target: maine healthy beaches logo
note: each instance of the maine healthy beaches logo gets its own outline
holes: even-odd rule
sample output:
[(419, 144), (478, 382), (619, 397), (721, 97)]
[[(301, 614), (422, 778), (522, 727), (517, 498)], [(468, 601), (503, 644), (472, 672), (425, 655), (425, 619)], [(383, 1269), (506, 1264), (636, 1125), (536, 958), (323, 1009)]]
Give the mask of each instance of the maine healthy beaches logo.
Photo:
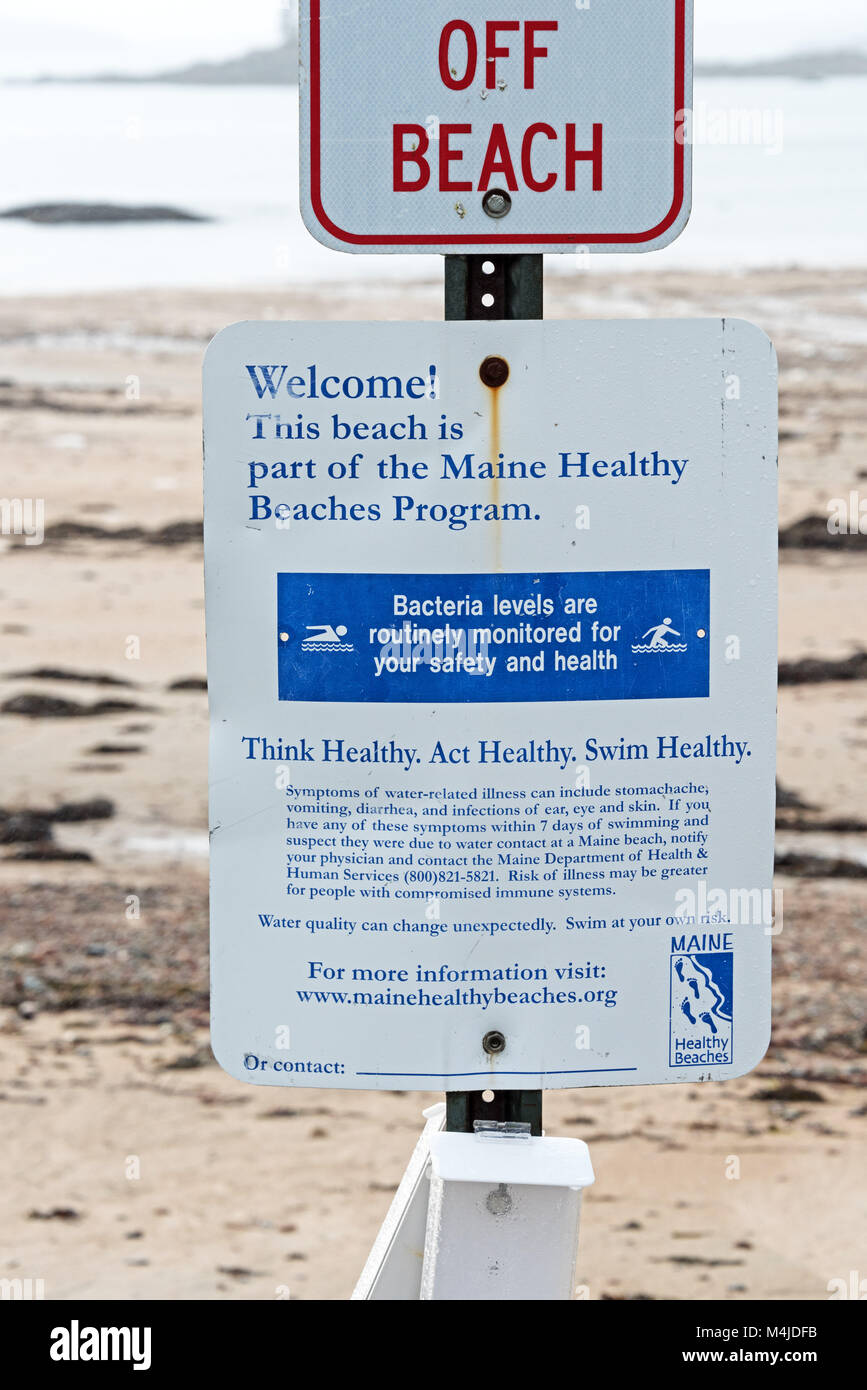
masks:
[(733, 951), (673, 951), (670, 958), (670, 1019), (669, 1066), (730, 1065), (733, 1060)]

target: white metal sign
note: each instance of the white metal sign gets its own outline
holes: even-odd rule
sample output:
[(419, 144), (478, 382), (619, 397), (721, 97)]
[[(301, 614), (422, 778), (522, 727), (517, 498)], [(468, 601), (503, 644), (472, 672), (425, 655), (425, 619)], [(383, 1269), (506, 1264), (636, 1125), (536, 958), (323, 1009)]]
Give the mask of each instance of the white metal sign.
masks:
[(769, 1033), (774, 786), (776, 630), (776, 365), (770, 341), (750, 324), (731, 319), (629, 323), (235, 324), (210, 344), (205, 367), (206, 586), (211, 735), (213, 1033), (216, 1056), (233, 1076), (274, 1085), (439, 1089), (528, 1088), (718, 1079), (746, 1073), (763, 1054)]
[(465, 0), (461, 6), (386, 0), (374, 5), (347, 5), (340, 0), (301, 0), (301, 175), (303, 216), (310, 232), (326, 245), (349, 252), (516, 252), (645, 251), (665, 245), (681, 233), (690, 213), (691, 153), (686, 124), (692, 85), (692, 0), (592, 0), (525, 0), (518, 10), (500, 9), (489, 0)]

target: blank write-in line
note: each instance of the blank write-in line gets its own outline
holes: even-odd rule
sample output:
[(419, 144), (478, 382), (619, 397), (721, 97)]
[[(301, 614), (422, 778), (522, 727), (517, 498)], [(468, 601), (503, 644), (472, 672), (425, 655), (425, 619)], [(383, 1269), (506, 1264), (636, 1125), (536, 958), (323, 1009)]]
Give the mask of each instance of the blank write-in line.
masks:
[(483, 1076), (492, 1080), (505, 1076), (543, 1076), (610, 1073), (615, 1072), (636, 1072), (638, 1067), (624, 1067), (622, 1068), (613, 1068), (566, 1070), (540, 1072), (536, 1071), (499, 1071), (495, 1073), (488, 1071), (461, 1073), (401, 1073), (362, 1071), (355, 1072), (356, 1076), (370, 1076), (408, 1078), (437, 1078), (444, 1079)]

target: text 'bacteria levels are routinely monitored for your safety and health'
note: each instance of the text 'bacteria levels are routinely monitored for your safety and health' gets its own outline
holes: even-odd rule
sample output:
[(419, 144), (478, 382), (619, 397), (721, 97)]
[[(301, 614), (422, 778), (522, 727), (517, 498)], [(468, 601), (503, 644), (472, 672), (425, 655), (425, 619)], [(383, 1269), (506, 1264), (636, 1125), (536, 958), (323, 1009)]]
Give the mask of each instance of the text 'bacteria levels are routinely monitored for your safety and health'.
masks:
[[(265, 1084), (432, 1089), (532, 1088), (727, 1078), (748, 1071), (763, 1055), (769, 1034), (776, 665), (776, 363), (769, 339), (747, 322), (712, 319), (691, 322), (238, 323), (213, 340), (205, 364), (205, 547), (211, 738), (211, 895), (214, 1052), (231, 1075)], [(482, 1045), (492, 1031), (506, 1040), (499, 1053)]]

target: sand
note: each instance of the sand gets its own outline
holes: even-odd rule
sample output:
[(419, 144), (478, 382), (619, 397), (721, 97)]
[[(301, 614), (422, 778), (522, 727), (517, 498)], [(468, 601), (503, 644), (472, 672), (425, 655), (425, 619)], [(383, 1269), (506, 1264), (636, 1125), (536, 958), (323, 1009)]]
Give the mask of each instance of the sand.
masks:
[[(239, 318), (439, 318), (439, 285), (250, 293), (224, 290), (7, 300), (0, 311), (0, 409), (7, 442), (4, 495), (45, 497), (46, 543), (29, 547), (10, 537), (2, 550), (0, 705), (21, 695), (74, 702), (127, 701), (129, 708), (48, 718), (2, 713), (3, 809), (41, 811), (108, 797), (113, 816), (51, 824), (53, 848), (91, 858), (39, 862), (13, 858), (32, 841), (0, 843), (0, 1114), (4, 1115), (1, 1277), (44, 1278), (47, 1298), (347, 1298), (420, 1128), (420, 1110), (436, 1096), (263, 1090), (228, 1079), (207, 1054), (206, 709), (202, 574), (200, 372), (203, 346), (220, 327)], [(596, 1089), (549, 1094), (546, 1129), (588, 1141), (599, 1179), (585, 1200), (578, 1279), (594, 1297), (819, 1299), (863, 1259), (858, 1183), (865, 1157), (863, 981), (865, 918), (867, 719), (863, 680), (786, 685), (780, 689), (779, 780), (809, 806), (781, 827), (779, 851), (813, 863), (782, 877), (786, 920), (777, 950), (774, 1045), (756, 1074), (726, 1085)], [(546, 313), (552, 317), (739, 315), (754, 320), (774, 336), (781, 362), (780, 526), (827, 514), (830, 500), (866, 490), (863, 378), (867, 359), (867, 273), (789, 271), (727, 275), (573, 273), (549, 277)], [(846, 658), (865, 643), (865, 537), (824, 544), (781, 551), (781, 660)], [(21, 676), (44, 667), (128, 684)], [(162, 529), (190, 522), (183, 540)]]

